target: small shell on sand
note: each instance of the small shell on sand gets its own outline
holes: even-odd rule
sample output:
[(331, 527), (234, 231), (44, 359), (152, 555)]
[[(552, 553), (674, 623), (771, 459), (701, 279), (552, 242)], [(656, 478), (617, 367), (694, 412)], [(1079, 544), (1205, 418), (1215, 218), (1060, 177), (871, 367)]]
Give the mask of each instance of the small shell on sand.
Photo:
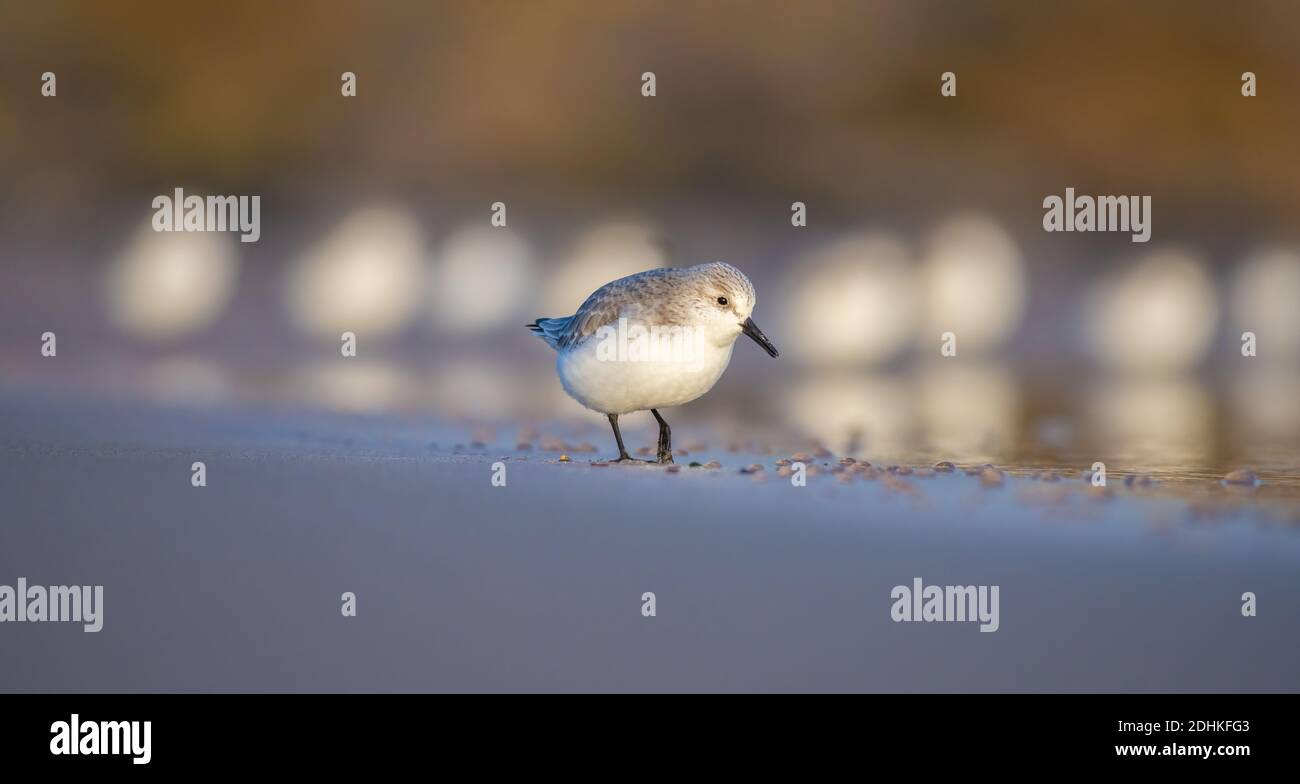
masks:
[(765, 468), (760, 464), (754, 463), (740, 469), (740, 473), (745, 474), (753, 474), (762, 472)]
[(812, 460), (812, 456), (805, 452), (796, 452), (791, 457), (792, 460), (796, 462), (802, 462), (807, 463)]
[(1222, 481), (1226, 484), (1241, 486), (1257, 486), (1261, 483), (1255, 472), (1245, 468), (1241, 468), (1232, 471), (1225, 475)]
[(955, 471), (956, 467), (951, 461), (939, 461), (934, 466), (935, 471), (947, 473)]
[(561, 454), (558, 459), (559, 462), (570, 462), (571, 458), (566, 454)]
[(857, 462), (854, 458), (850, 457), (844, 457), (839, 460), (840, 465), (852, 465)]
[(779, 467), (784, 467), (790, 465), (792, 461), (788, 459), (784, 458), (780, 458), (775, 461), (775, 465)]
[(721, 463), (715, 460), (712, 460), (702, 466), (707, 469), (719, 469), (722, 467)]

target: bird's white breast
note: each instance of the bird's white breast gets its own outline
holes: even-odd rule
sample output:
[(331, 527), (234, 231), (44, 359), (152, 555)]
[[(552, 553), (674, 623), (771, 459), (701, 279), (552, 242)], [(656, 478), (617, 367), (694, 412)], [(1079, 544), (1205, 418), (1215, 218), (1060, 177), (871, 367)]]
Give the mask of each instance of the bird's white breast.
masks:
[(565, 391), (585, 407), (605, 414), (622, 414), (654, 408), (666, 408), (681, 405), (696, 399), (711, 389), (728, 365), (735, 342), (720, 347), (706, 343), (691, 357), (652, 361), (641, 359), (611, 359), (606, 352), (598, 352), (598, 340), (589, 340), (560, 352), (557, 361), (557, 371)]

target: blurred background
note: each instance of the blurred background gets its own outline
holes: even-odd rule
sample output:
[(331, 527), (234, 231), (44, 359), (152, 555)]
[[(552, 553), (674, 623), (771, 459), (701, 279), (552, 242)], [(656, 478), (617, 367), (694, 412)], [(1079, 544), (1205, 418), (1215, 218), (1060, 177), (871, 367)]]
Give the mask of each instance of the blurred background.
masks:
[[(751, 439), (802, 439), (841, 453), (902, 461), (937, 458), (1045, 465), (1101, 459), (1144, 470), (1215, 471), (1244, 464), (1295, 477), (1300, 459), (1300, 118), (1300, 8), (1292, 3), (1000, 3), (852, 2), (242, 3), (199, 4), (45, 2), (0, 4), (0, 390), (52, 391), (173, 406), (308, 410), (473, 422), (503, 444), (533, 427), (603, 428), (603, 419), (565, 397), (553, 373), (554, 353), (522, 327), (536, 316), (568, 315), (601, 283), (643, 269), (725, 260), (747, 272), (760, 292), (755, 319), (783, 352), (777, 362), (743, 341), (717, 389), (668, 418), (676, 427)], [(261, 241), (243, 245), (235, 234), (154, 233), (152, 199), (178, 187), (193, 195), (260, 195)], [(1153, 239), (1136, 245), (1127, 233), (1044, 233), (1042, 200), (1069, 187), (1088, 195), (1150, 195)], [(340, 357), (341, 332), (357, 334), (357, 358)], [(940, 357), (941, 333), (956, 333), (958, 357)], [(58, 358), (40, 356), (43, 332), (57, 333)], [(357, 97), (340, 96), (342, 72), (357, 74)], [(1258, 356), (1242, 357), (1241, 332), (1257, 334)], [(943, 72), (956, 73), (957, 96), (939, 96)], [(1242, 97), (1242, 72), (1257, 74), (1258, 96)], [(807, 205), (807, 227), (791, 226), (792, 202)], [(57, 96), (41, 96), (41, 73), (56, 73)], [(506, 204), (507, 226), (491, 226), (493, 202)], [(643, 97), (641, 75), (656, 73), (656, 96)]]

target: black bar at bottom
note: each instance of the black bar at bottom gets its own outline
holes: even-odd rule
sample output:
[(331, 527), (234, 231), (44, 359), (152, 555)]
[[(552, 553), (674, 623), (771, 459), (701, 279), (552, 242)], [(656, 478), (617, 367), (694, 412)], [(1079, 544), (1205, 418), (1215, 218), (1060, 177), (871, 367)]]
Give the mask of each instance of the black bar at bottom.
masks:
[(481, 766), (520, 765), (540, 774), (556, 766), (590, 767), (609, 754), (627, 755), (627, 765), (658, 767), (688, 758), (762, 770), (775, 762), (817, 765), (840, 759), (863, 764), (894, 760), (925, 767), (996, 765), (996, 771), (1054, 765), (1184, 771), (1207, 765), (1216, 770), (1287, 760), (1296, 724), (1296, 695), (680, 695), (577, 696), (539, 695), (56, 695), (0, 696), (0, 754), (6, 764), (17, 763), (52, 772), (141, 771), (240, 772), (286, 768), (296, 772), (395, 771), (436, 761), (440, 768), (457, 760)]

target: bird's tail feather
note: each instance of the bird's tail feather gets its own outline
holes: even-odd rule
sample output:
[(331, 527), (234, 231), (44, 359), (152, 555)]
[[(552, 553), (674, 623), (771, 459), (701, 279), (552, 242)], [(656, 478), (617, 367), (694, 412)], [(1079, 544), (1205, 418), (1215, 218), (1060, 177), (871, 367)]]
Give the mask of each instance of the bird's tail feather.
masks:
[(560, 341), (573, 317), (565, 317), (561, 318), (538, 318), (532, 323), (525, 326), (536, 334), (550, 346), (558, 350), (560, 346)]

